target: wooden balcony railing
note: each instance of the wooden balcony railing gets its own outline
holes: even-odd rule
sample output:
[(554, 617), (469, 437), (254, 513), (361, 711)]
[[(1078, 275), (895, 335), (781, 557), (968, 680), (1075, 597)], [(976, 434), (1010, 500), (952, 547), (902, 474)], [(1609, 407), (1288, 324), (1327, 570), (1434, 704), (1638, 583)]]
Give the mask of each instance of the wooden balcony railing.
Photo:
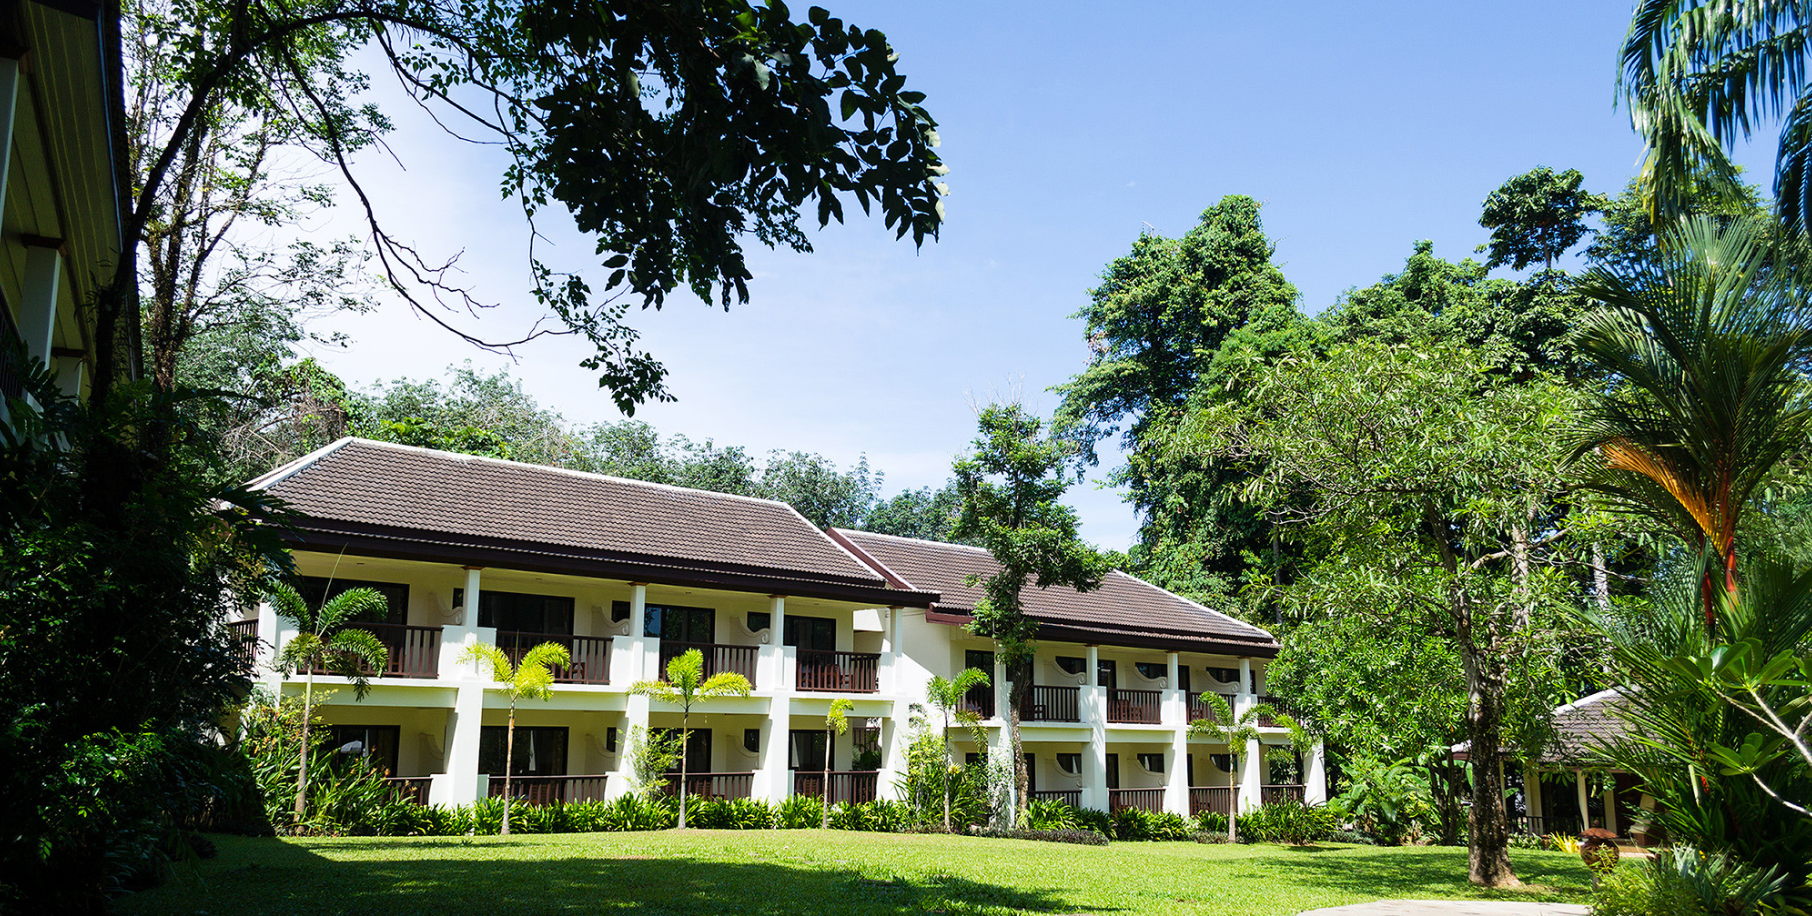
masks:
[(1141, 788), (1139, 789), (1109, 789), (1110, 813), (1125, 809), (1132, 808), (1153, 813), (1162, 813), (1164, 788)]
[(1191, 787), (1190, 792), (1190, 815), (1194, 816), (1205, 811), (1225, 815), (1230, 813), (1237, 802), (1238, 794), (1238, 787)]
[(20, 399), (24, 393), (24, 372), (19, 360), (22, 337), (12, 319), (10, 311), (4, 302), (0, 302), (0, 399)]
[(1081, 808), (1082, 791), (1078, 790), (1046, 790), (1034, 791), (1030, 794), (1034, 800), (1055, 801), (1063, 803), (1075, 808)]
[(673, 641), (662, 639), (660, 643), (659, 656), (660, 673), (664, 679), (668, 661), (694, 649), (701, 653), (704, 665), (704, 677), (708, 678), (719, 673), (728, 672), (740, 674), (748, 680), (752, 687), (756, 686), (758, 647)]
[(1298, 784), (1261, 785), (1261, 803), (1266, 805), (1290, 802), (1302, 805), (1305, 801), (1305, 786)]
[(833, 652), (809, 650), (799, 650), (798, 657), (797, 690), (878, 693), (879, 653)]
[[(509, 791), (512, 798), (533, 806), (544, 806), (556, 801), (571, 803), (586, 801), (604, 801), (606, 775), (583, 775), (579, 776), (513, 776), (510, 780)], [(502, 797), (505, 785), (502, 776), (491, 776), (488, 782), (487, 797)]]
[[(688, 773), (685, 778), (688, 797), (735, 799), (745, 799), (751, 797), (753, 772), (720, 772), (716, 773)], [(677, 794), (681, 774), (673, 773), (666, 776), (662, 789), (663, 793), (670, 796)]]
[(384, 780), (399, 798), (424, 806), (428, 804), (431, 781), (431, 777), (389, 777)]
[[(1260, 695), (1255, 697), (1255, 702), (1271, 706), (1273, 710), (1280, 713), (1287, 712), (1285, 705), (1277, 697)], [(1257, 724), (1262, 727), (1273, 727), (1278, 724), (1273, 716), (1262, 716), (1257, 719)]]
[(1556, 816), (1510, 816), (1509, 821), (1512, 832), (1538, 837), (1551, 835), (1576, 836), (1581, 832), (1580, 823), (1577, 814)]
[[(385, 645), (388, 655), (385, 671), (377, 672), (367, 670), (365, 674), (389, 677), (433, 678), (437, 676), (442, 627), (436, 626), (413, 626), (360, 622), (348, 626), (372, 633)], [(324, 669), (316, 669), (317, 674), (330, 673)]]
[(984, 719), (994, 718), (995, 712), (995, 697), (993, 685), (982, 685), (971, 688), (962, 698), (962, 708), (975, 714)]
[[(1218, 717), (1212, 705), (1205, 700), (1205, 694), (1198, 692), (1191, 692), (1186, 695), (1188, 721), (1207, 720), (1216, 724), (1226, 724), (1218, 721)], [(1234, 708), (1235, 697), (1224, 694), (1218, 694), (1228, 705), (1229, 711)]]
[(1161, 723), (1161, 692), (1156, 690), (1133, 690), (1116, 688), (1109, 691), (1108, 710), (1108, 721), (1113, 723), (1156, 724)]
[(568, 649), (570, 664), (553, 668), (554, 681), (562, 683), (608, 684), (610, 638), (500, 630), (497, 634), (497, 645), (514, 664), (519, 664), (523, 656), (534, 647), (544, 643), (551, 642)]
[[(876, 797), (878, 773), (874, 771), (831, 771), (829, 775), (828, 804), (846, 803), (859, 804), (873, 801)], [(826, 798), (825, 774), (820, 771), (795, 771), (794, 794), (809, 797)]]
[(232, 635), (235, 649), (248, 666), (256, 663), (260, 641), (258, 635), (258, 621), (254, 619), (230, 622), (228, 628)]
[(1022, 721), (1067, 722), (1080, 722), (1080, 687), (1068, 686), (1033, 685), (1030, 689), (1021, 708)]

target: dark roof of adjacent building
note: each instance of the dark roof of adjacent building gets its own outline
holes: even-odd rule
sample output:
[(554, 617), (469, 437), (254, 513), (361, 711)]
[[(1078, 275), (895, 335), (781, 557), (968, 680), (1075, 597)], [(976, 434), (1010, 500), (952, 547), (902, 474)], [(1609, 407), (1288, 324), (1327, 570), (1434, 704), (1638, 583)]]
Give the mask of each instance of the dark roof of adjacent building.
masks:
[[(1603, 748), (1630, 733), (1630, 729), (1624, 714), (1628, 704), (1621, 689), (1610, 688), (1555, 708), (1551, 720), (1554, 733), (1550, 744), (1538, 759), (1543, 763), (1578, 764), (1594, 765), (1603, 762)], [(1463, 742), (1453, 747), (1454, 757), (1466, 760), (1471, 742)]]
[(923, 608), (938, 599), (935, 593), (893, 585), (785, 503), (347, 437), (259, 478), (250, 484), (282, 499), (298, 516), (291, 535), (296, 546), (391, 557), (777, 593)]
[[(1269, 633), (1122, 572), (1110, 572), (1098, 589), (1083, 593), (1069, 587), (1028, 588), (1024, 594), (1027, 615), (1039, 622), (1041, 636), (1052, 639), (1265, 657), (1274, 656), (1279, 646)], [(882, 572), (897, 587), (936, 591), (941, 597), (932, 611), (955, 623), (971, 613), (984, 592), (969, 579), (989, 575), (1000, 569), (992, 554), (983, 548), (833, 528), (831, 534)]]

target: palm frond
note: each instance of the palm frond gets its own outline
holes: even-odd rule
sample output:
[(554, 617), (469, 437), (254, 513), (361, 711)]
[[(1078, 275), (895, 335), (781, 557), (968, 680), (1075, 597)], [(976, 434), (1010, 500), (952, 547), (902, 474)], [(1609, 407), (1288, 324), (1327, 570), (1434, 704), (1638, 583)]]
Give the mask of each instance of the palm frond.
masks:
[(347, 623), (363, 618), (380, 620), (389, 613), (389, 604), (382, 594), (371, 588), (353, 588), (341, 593), (326, 601), (316, 613), (318, 629), (324, 632), (333, 630)]
[(287, 673), (312, 667), (321, 659), (325, 643), (312, 631), (301, 631), (287, 640), (278, 656), (280, 668)]
[(481, 669), (488, 667), (493, 681), (507, 683), (514, 679), (514, 667), (505, 652), (495, 645), (484, 643), (475, 643), (467, 647), (457, 658), (460, 663), (478, 663)]
[(706, 697), (747, 696), (752, 690), (752, 686), (746, 677), (736, 672), (721, 672), (708, 678), (697, 690), (698, 695)]
[(570, 654), (566, 647), (558, 643), (549, 641), (536, 645), (526, 652), (519, 663), (521, 667), (536, 666), (548, 669), (570, 665)]
[(646, 696), (659, 701), (678, 704), (681, 699), (680, 693), (671, 685), (663, 681), (644, 680), (633, 683), (629, 692), (633, 695)]
[(304, 600), (291, 584), (279, 580), (268, 583), (265, 589), (265, 594), (276, 614), (296, 623), (299, 630), (306, 631), (315, 631), (314, 616)]
[(333, 635), (325, 644), (326, 666), (331, 673), (345, 677), (352, 681), (356, 696), (362, 700), (370, 690), (369, 678), (372, 673), (384, 671), (389, 659), (388, 648), (371, 632), (355, 629), (343, 629)]

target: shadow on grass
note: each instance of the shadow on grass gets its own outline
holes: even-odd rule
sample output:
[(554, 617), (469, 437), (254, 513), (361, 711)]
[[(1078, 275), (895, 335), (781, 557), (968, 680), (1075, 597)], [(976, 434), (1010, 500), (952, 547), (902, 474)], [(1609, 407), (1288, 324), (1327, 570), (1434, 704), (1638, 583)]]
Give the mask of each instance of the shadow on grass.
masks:
[(1436, 892), (1448, 897), (1462, 892), (1511, 899), (1578, 898), (1589, 891), (1590, 879), (1583, 866), (1576, 861), (1512, 855), (1512, 865), (1526, 888), (1497, 891), (1473, 887), (1468, 880), (1468, 853), (1464, 847), (1408, 849), (1387, 858), (1342, 856), (1343, 847), (1278, 847), (1305, 852), (1319, 852), (1328, 854), (1278, 858), (1269, 862), (1295, 882), (1354, 893), (1385, 897), (1412, 897)]
[[(241, 861), (227, 861), (198, 883), (178, 883), (121, 901), (121, 912), (140, 914), (210, 913), (243, 916), (310, 914), (380, 914), (384, 916), (495, 916), (520, 913), (723, 914), (838, 916), (842, 914), (950, 914), (1075, 912), (1080, 908), (1044, 891), (1001, 886), (947, 875), (866, 877), (859, 870), (763, 862), (720, 862), (665, 855), (647, 859), (629, 857), (484, 858), (486, 848), (504, 849), (508, 843), (479, 841), (416, 842), (398, 853), (425, 853), (380, 861), (330, 860), (298, 845), (274, 842), (260, 845)], [(473, 855), (448, 855), (442, 849), (467, 848)], [(357, 841), (338, 841), (337, 848), (351, 848)]]

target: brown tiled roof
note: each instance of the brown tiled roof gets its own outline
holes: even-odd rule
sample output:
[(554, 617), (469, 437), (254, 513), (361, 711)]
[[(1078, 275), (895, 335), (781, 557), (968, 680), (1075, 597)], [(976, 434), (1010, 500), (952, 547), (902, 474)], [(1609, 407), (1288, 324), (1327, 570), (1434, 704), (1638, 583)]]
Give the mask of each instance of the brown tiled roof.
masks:
[(1605, 745), (1628, 734), (1630, 726), (1622, 716), (1626, 703), (1619, 689), (1610, 689), (1591, 695), (1569, 704), (1556, 708), (1552, 719), (1555, 732), (1555, 746), (1543, 755), (1545, 760), (1576, 761), (1595, 757)]
[[(650, 581), (694, 581), (687, 574), (767, 576), (890, 594), (900, 592), (785, 503), (351, 438), (342, 440), (251, 482), (301, 513), (304, 536), (335, 533), (430, 549), (434, 546), (500, 550), (575, 561), (607, 562), (649, 567)], [(937, 596), (891, 594), (892, 604), (923, 606)]]
[[(1175, 648), (1271, 655), (1278, 649), (1271, 634), (1117, 570), (1106, 578), (1099, 589), (1084, 593), (1067, 587), (1029, 588), (1024, 594), (1028, 616), (1038, 620), (1049, 636), (1110, 644), (1165, 645)], [(982, 548), (840, 529), (832, 531), (880, 568), (897, 585), (939, 592), (941, 596), (935, 610), (953, 614), (968, 614), (983, 594), (981, 587), (968, 584), (968, 576), (987, 576), (1000, 568), (990, 553)]]

